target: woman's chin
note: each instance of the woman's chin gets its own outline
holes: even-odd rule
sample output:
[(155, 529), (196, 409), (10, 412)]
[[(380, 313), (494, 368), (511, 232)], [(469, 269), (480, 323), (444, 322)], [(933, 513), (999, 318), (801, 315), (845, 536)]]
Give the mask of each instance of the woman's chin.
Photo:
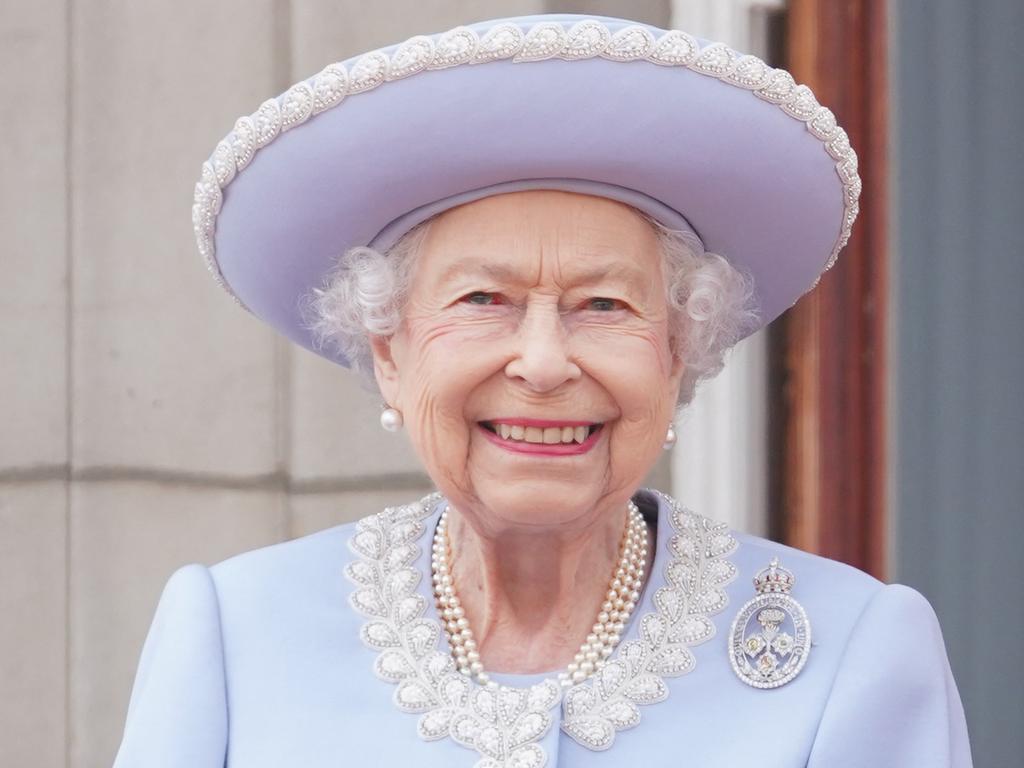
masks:
[(565, 478), (519, 478), (514, 481), (503, 482), (497, 479), (489, 479), (476, 485), (476, 496), (494, 519), (508, 525), (523, 526), (535, 526), (568, 525), (586, 518), (591, 514), (597, 505), (600, 488), (582, 479), (576, 480)]

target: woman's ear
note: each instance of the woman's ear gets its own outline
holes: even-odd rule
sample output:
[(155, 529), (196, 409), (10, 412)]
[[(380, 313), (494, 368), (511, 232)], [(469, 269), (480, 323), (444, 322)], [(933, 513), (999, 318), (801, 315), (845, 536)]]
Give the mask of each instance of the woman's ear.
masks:
[(398, 367), (395, 361), (392, 346), (393, 336), (370, 335), (369, 340), (374, 362), (374, 374), (381, 393), (387, 405), (402, 410), (399, 401), (400, 381)]

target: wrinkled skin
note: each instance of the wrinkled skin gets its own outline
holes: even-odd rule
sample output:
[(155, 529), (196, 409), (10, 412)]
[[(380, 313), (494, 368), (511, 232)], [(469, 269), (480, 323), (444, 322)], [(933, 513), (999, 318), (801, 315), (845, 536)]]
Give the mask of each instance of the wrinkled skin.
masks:
[[(432, 222), (419, 253), (402, 324), (393, 337), (372, 339), (377, 379), (386, 402), (403, 413), (408, 435), (433, 481), (452, 505), (450, 531), (455, 581), (488, 669), (526, 672), (551, 670), (569, 661), (593, 621), (615, 563), (628, 500), (658, 458), (674, 409), (684, 367), (672, 353), (660, 252), (654, 230), (628, 206), (603, 198), (559, 191), (535, 190), (491, 196), (447, 211)], [(530, 456), (511, 452), (489, 440), (479, 422), (515, 418), (592, 421), (603, 425), (591, 451), (575, 456)]]

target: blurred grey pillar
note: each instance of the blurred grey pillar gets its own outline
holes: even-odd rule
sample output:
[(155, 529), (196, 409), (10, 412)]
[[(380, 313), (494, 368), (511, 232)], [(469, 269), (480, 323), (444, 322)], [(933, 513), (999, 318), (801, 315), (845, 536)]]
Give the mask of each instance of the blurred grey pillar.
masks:
[(920, 589), (931, 599), (942, 623), (952, 664), (967, 712), (977, 768), (1018, 765), (1024, 752), (1024, 674), (1018, 659), (1024, 621), (1020, 550), (1024, 539), (1024, 414), (1021, 393), (1024, 374), (1024, 245), (1020, 181), (1024, 174), (1024, 154), (1018, 128), (1024, 120), (1024, 95), (1018, 46), (1024, 31), (1024, 4), (1017, 0), (965, 3), (958, 0), (919, 0), (892, 4), (894, 231), (894, 356), (893, 425), (895, 429), (892, 559), (895, 577)]
[[(762, 330), (741, 342), (729, 352), (724, 369), (714, 379), (701, 383), (694, 400), (677, 421), (678, 443), (672, 453), (672, 490), (675, 496), (692, 509), (744, 532), (765, 536), (768, 528), (766, 371), (767, 335)], [(765, 36), (754, 22), (756, 13), (783, 6), (783, 0), (673, 0), (671, 26), (709, 40), (724, 42), (737, 50), (756, 54), (774, 64), (767, 53)]]

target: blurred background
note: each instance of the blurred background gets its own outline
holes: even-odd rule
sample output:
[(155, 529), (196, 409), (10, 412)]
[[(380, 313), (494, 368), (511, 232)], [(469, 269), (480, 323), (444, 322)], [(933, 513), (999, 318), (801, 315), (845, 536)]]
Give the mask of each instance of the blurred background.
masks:
[(141, 645), (166, 578), (183, 563), (206, 563), (345, 522), (431, 490), (404, 439), (379, 430), (378, 402), (342, 371), (279, 338), (229, 301), (208, 276), (193, 244), (189, 209), (200, 165), (237, 117), (331, 62), (411, 37), (493, 17), (553, 11), (622, 16), (719, 40), (788, 68), (836, 112), (860, 155), (864, 191), (853, 239), (836, 267), (784, 317), (737, 348), (721, 377), (703, 387), (679, 425), (680, 443), (650, 479), (697, 511), (921, 589), (938, 612), (966, 710), (978, 767), (1019, 765), (1024, 746), (1024, 681), (1016, 643), (1024, 633), (1024, 581), (1019, 577), (1024, 528), (1024, 343), (1024, 239), (1021, 235), (1024, 101), (1018, 45), (1024, 34), (1024, 4), (1019, 0), (609, 0), (598, 2), (519, 0), (360, 2), (346, 0), (5, 0), (0, 5), (0, 648), (0, 767), (104, 768), (114, 760)]

